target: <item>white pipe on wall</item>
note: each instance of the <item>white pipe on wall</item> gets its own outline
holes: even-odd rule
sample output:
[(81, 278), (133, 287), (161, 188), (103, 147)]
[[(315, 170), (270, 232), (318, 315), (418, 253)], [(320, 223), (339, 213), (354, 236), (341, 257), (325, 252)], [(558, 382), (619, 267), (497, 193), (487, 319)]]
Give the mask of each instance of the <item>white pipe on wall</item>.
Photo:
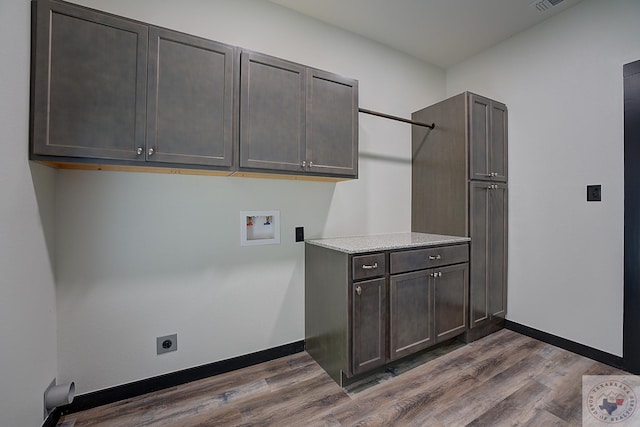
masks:
[(45, 392), (45, 406), (48, 411), (57, 407), (63, 406), (69, 404), (73, 401), (75, 394), (75, 386), (74, 382), (51, 386)]

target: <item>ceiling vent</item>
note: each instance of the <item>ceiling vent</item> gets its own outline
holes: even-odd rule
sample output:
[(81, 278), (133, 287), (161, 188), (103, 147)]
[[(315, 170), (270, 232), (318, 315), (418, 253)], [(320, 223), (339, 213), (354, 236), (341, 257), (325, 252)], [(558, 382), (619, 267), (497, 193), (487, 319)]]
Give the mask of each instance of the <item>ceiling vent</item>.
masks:
[(539, 12), (544, 12), (548, 10), (552, 7), (555, 6), (563, 1), (564, 0), (537, 0), (530, 4), (530, 8), (531, 7), (535, 9)]

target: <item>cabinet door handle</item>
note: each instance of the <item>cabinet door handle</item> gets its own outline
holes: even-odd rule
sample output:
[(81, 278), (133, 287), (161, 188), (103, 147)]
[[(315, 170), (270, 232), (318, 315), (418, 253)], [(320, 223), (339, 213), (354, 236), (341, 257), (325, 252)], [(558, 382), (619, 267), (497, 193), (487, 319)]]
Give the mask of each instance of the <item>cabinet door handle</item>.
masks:
[(438, 277), (442, 277), (442, 272), (435, 272), (430, 275), (430, 276), (435, 278)]
[(356, 295), (361, 295), (362, 290), (361, 286), (356, 286), (355, 291), (358, 294)]
[(136, 153), (139, 157), (143, 152), (143, 148), (142, 147), (138, 147), (136, 151)]
[(431, 255), (428, 257), (430, 261), (431, 260), (439, 260), (441, 259), (441, 255), (439, 254), (435, 256)]
[(314, 166), (312, 161), (310, 161), (308, 167), (311, 168)]
[(363, 270), (367, 270), (376, 269), (378, 266), (377, 262), (372, 265), (369, 265), (363, 264), (362, 267)]
[(148, 152), (148, 156), (152, 156), (154, 154), (154, 150), (153, 148), (149, 148)]

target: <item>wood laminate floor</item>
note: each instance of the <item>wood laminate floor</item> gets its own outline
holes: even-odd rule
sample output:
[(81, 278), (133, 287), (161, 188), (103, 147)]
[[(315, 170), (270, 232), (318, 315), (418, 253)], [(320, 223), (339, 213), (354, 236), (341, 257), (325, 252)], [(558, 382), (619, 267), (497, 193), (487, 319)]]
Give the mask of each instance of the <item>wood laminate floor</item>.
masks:
[(581, 385), (582, 375), (624, 375), (628, 373), (508, 330), (503, 330), (467, 345), (457, 345), (444, 354), (405, 370), (400, 368), (372, 377), (371, 381), (343, 389), (332, 380), (306, 352), (299, 353), (261, 364), (176, 387), (65, 416), (57, 425), (67, 427), (106, 426), (112, 427), (169, 426), (500, 426), (580, 426), (582, 410)]

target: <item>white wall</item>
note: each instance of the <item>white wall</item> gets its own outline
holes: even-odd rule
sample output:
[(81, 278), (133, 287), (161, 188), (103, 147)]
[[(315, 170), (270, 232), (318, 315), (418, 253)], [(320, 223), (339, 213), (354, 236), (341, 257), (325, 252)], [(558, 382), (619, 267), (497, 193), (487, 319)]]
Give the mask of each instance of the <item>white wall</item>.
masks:
[[(640, 58), (640, 3), (636, 0), (585, 0), (569, 10), (476, 56), (447, 71), (447, 96), (469, 90), (501, 100), (509, 106), (509, 180), (510, 214), (508, 319), (617, 355), (622, 356), (623, 269), (623, 96), (622, 65)], [(585, 202), (587, 184), (602, 184), (602, 203)]]
[[(304, 244), (294, 242), (294, 227), (304, 225), (306, 238), (373, 233), (410, 231), (410, 126), (360, 114), (360, 179), (341, 183), (320, 183), (284, 180), (71, 171), (58, 171), (56, 222), (56, 259), (60, 380), (74, 380), (81, 393), (220, 360), (304, 339)], [(113, 0), (75, 0), (84, 5), (291, 60), (359, 79), (360, 106), (406, 117), (415, 110), (442, 99), (445, 93), (444, 71), (261, 0), (208, 2), (195, 0), (172, 2)], [(240, 247), (239, 211), (280, 209), (283, 226), (280, 246)], [(178, 352), (155, 356), (155, 336), (178, 332)]]
[(8, 426), (39, 426), (43, 419), (43, 392), (57, 374), (56, 349), (56, 315), (54, 282), (51, 258), (53, 245), (54, 171), (39, 165), (30, 166), (27, 159), (29, 103), (30, 2), (26, 0), (3, 0), (0, 4), (0, 80), (0, 424)]
[[(0, 44), (0, 139), (0, 343), (0, 413), (6, 425), (38, 425), (42, 418), (42, 392), (57, 373), (59, 381), (75, 380), (81, 393), (222, 359), (303, 339), (303, 245), (293, 242), (293, 227), (303, 225), (308, 237), (405, 231), (410, 228), (410, 127), (360, 114), (360, 180), (335, 184), (274, 180), (69, 171), (56, 171), (27, 162), (30, 4), (27, 0), (0, 1), (0, 34), (12, 42)], [(75, 0), (86, 5), (340, 73), (360, 80), (360, 106), (403, 116), (452, 94), (468, 89), (506, 102), (510, 109), (510, 210), (509, 319), (621, 356), (622, 347), (622, 159), (622, 64), (640, 59), (640, 30), (636, 25), (640, 4), (635, 0), (588, 1), (449, 70), (445, 81), (443, 71), (262, 1), (173, 2), (110, 0)], [(279, 209), (283, 219), (281, 246), (239, 247), (238, 211), (253, 209)], [(179, 333), (179, 352), (155, 356), (155, 336), (175, 332)], [(585, 185), (603, 184), (603, 203), (585, 203)], [(54, 257), (58, 283), (55, 289), (52, 268)]]

